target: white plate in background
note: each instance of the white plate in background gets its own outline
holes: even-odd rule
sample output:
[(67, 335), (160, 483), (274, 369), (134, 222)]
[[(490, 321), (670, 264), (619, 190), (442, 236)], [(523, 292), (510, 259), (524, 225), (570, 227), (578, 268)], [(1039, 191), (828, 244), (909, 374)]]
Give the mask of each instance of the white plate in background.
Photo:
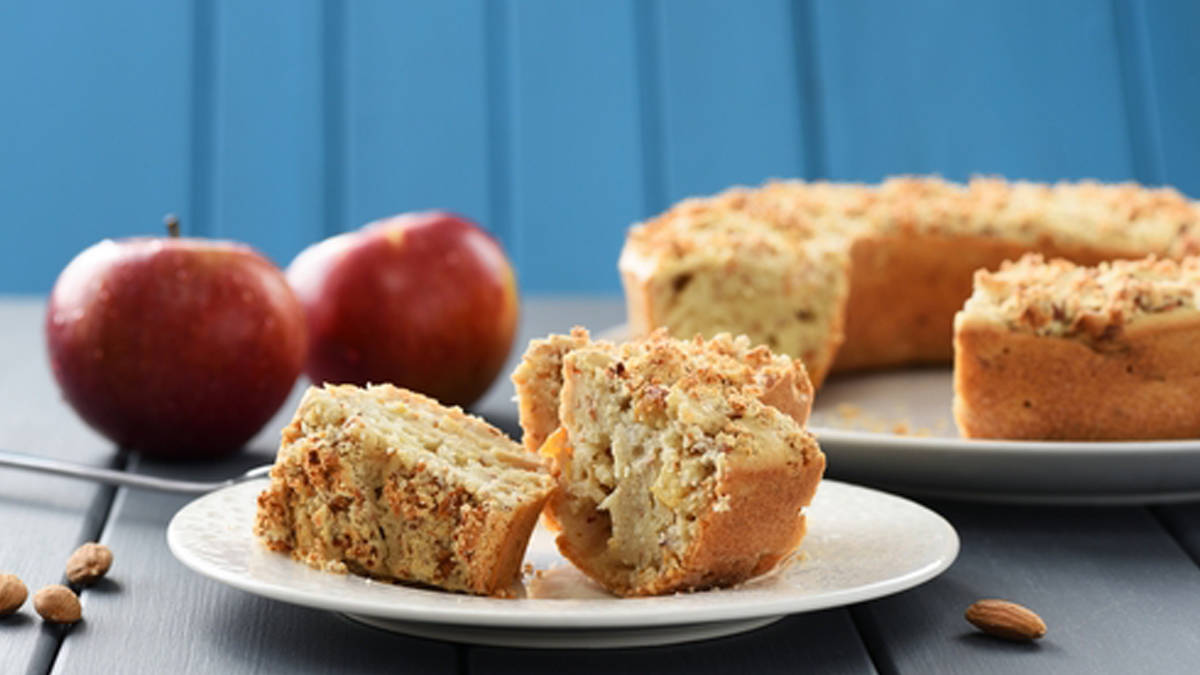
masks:
[(834, 481), (823, 481), (809, 511), (809, 530), (797, 554), (783, 568), (734, 588), (647, 598), (616, 598), (586, 579), (559, 555), (550, 534), (539, 526), (524, 559), (540, 573), (527, 575), (516, 599), (485, 598), (392, 584), (314, 570), (281, 554), (267, 551), (251, 532), (257, 497), (267, 481), (256, 481), (227, 488), (196, 499), (175, 514), (166, 533), (171, 551), (184, 565), (207, 577), (254, 594), (294, 604), (345, 613), (352, 618), (384, 629), (438, 639), (511, 647), (566, 648), (630, 647), (701, 640), (762, 627), (788, 614), (818, 610), (864, 601), (905, 590), (937, 576), (953, 562), (960, 546), (954, 528), (935, 512), (898, 496)]
[(950, 413), (953, 395), (952, 373), (949, 368), (901, 370), (842, 375), (829, 378), (817, 395), (809, 425), (829, 459), (828, 475), (900, 491), (987, 501), (1100, 504), (1166, 502), (1200, 499), (1200, 440), (1105, 442), (1015, 441), (960, 438)]

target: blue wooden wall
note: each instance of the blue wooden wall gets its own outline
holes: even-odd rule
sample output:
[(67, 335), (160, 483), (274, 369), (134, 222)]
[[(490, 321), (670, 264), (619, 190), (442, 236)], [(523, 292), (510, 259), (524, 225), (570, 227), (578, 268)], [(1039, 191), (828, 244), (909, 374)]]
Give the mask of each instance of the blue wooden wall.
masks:
[(573, 0), (326, 0), (1, 0), (0, 10), (0, 292), (44, 292), (73, 253), (103, 237), (158, 231), (163, 213), (178, 212), (191, 233), (246, 240), (283, 265), (306, 243), (394, 212), (435, 207), (460, 210), (493, 231), (513, 256), (524, 292), (614, 292), (619, 287), (614, 265), (627, 225), (685, 196), (777, 176), (869, 180), (900, 172), (936, 172), (959, 180), (977, 172), (1038, 179), (1090, 177), (1173, 184), (1200, 197), (1200, 3), (1183, 0), (918, 0)]

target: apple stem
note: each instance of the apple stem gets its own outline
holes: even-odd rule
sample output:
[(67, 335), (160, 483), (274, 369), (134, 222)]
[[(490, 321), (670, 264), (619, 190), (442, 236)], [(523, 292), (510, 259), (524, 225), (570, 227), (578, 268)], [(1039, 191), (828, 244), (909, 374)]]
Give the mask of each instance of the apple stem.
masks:
[(168, 236), (172, 238), (178, 238), (180, 235), (180, 222), (178, 217), (174, 214), (168, 214), (164, 217), (163, 221), (167, 229)]

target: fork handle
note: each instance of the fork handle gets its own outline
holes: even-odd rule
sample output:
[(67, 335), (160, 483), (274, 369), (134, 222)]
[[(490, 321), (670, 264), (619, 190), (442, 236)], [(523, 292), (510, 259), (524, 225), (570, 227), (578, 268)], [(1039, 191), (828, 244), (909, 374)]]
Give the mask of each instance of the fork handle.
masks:
[(105, 484), (187, 494), (202, 494), (238, 482), (235, 480), (212, 482), (206, 482), (179, 480), (156, 477), (68, 462), (4, 450), (0, 450), (0, 467), (10, 467), (88, 480)]

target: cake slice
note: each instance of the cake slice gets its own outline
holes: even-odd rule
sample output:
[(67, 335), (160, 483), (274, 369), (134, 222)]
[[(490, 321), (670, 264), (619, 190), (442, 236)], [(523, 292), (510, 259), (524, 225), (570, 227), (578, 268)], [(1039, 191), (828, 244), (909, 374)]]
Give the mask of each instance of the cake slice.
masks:
[[(751, 349), (746, 338), (678, 341), (660, 331), (645, 339), (617, 346), (603, 342), (575, 345), (562, 355), (559, 427), (544, 443), (542, 452), (552, 458), (559, 488), (548, 503), (548, 514), (562, 527), (557, 543), (562, 554), (588, 575), (619, 596), (636, 596), (732, 585), (767, 571), (795, 549), (805, 533), (804, 507), (810, 503), (824, 470), (824, 458), (813, 437), (804, 430), (812, 390), (800, 363), (771, 353), (764, 347)], [(535, 387), (524, 387), (521, 396), (540, 395)]]
[[(772, 355), (769, 349), (752, 347), (747, 337), (732, 338), (728, 335), (720, 335), (711, 341), (697, 340), (672, 342), (683, 352), (702, 358), (713, 359), (713, 365), (722, 368), (721, 374), (736, 386), (753, 386), (762, 400), (789, 415), (802, 425), (806, 423), (812, 405), (813, 387), (804, 362), (781, 355)], [(560, 424), (559, 413), (564, 376), (563, 363), (567, 353), (585, 347), (618, 353), (618, 347), (609, 341), (593, 341), (585, 328), (575, 326), (569, 335), (551, 335), (544, 339), (532, 340), (511, 378), (515, 387), (524, 444), (529, 451), (537, 451)], [(658, 329), (644, 342), (658, 344), (670, 341), (666, 329)]]
[(608, 343), (592, 343), (588, 331), (580, 327), (574, 327), (569, 335), (552, 335), (544, 339), (531, 340), (521, 362), (511, 376), (517, 395), (519, 420), (523, 433), (523, 442), (527, 450), (536, 452), (546, 440), (559, 426), (558, 411), (563, 380), (562, 371), (563, 359), (568, 352), (591, 344), (613, 346)]
[(976, 438), (1110, 440), (1200, 437), (1200, 259), (1116, 261), (1090, 268), (1030, 254), (1013, 263), (1004, 263), (997, 272), (978, 271), (974, 291), (955, 321), (955, 417), (962, 435)]
[(478, 594), (502, 595), (517, 576), (530, 535), (554, 483), (545, 465), (486, 422), (421, 395), (389, 385), (360, 387), (327, 385), (308, 389), (292, 422), (285, 428), (269, 486), (260, 496), (255, 531), (268, 547), (315, 567)]

